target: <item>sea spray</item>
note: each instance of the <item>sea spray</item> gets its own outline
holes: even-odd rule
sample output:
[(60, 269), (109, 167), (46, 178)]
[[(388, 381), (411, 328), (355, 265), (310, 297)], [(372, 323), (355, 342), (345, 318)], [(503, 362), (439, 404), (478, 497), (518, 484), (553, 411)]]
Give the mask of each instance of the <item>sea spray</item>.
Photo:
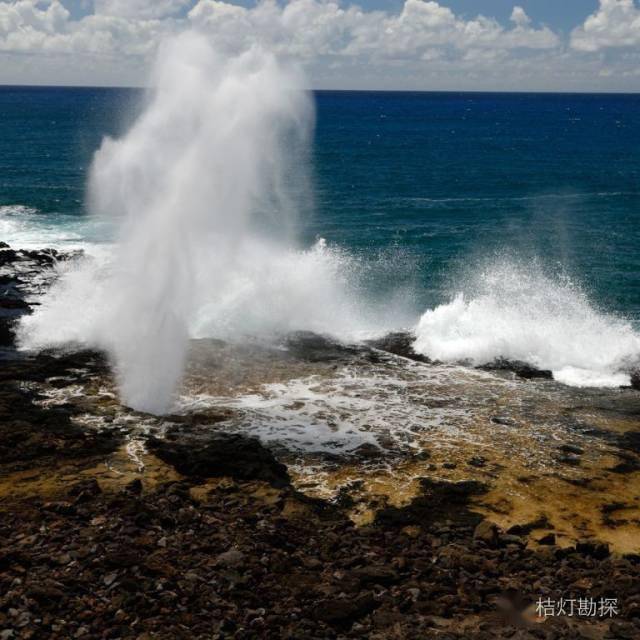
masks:
[(574, 386), (617, 386), (629, 383), (629, 372), (640, 362), (640, 336), (627, 321), (597, 309), (582, 288), (566, 276), (549, 274), (534, 261), (525, 264), (511, 259), (501, 259), (481, 264), (450, 301), (424, 313), (416, 329), (415, 349), (420, 353), (441, 361), (467, 361), (476, 365), (488, 363), (498, 358), (524, 361), (536, 367), (552, 370), (555, 379)]
[[(123, 401), (134, 408), (154, 412), (166, 411), (183, 370), (190, 324), (203, 288), (215, 291), (233, 268), (239, 250), (252, 236), (270, 238), (270, 247), (290, 236), (298, 206), (293, 203), (305, 179), (298, 153), (304, 149), (313, 123), (313, 109), (300, 74), (257, 47), (233, 58), (220, 56), (203, 36), (186, 32), (161, 46), (153, 75), (153, 88), (145, 110), (122, 140), (105, 139), (94, 159), (89, 181), (89, 204), (93, 214), (118, 218), (121, 232), (106, 274), (89, 263), (76, 268), (51, 294), (39, 319), (24, 325), (21, 337), (25, 347), (40, 343), (72, 341), (94, 343), (107, 349), (113, 358)], [(43, 322), (59, 322), (57, 340), (42, 335)], [(72, 315), (85, 295), (86, 321), (79, 323)]]
[[(166, 43), (160, 51), (146, 108), (122, 140), (105, 139), (95, 157), (89, 178), (88, 201), (94, 219), (109, 220), (119, 228), (118, 239), (110, 251), (61, 267), (61, 278), (42, 299), (37, 311), (20, 323), (19, 344), (28, 350), (71, 344), (105, 349), (112, 357), (123, 403), (138, 409), (161, 414), (169, 408), (183, 372), (189, 337), (210, 337), (242, 341), (248, 336), (269, 339), (297, 330), (309, 330), (347, 340), (376, 335), (396, 326), (411, 326), (417, 316), (405, 302), (411, 296), (397, 286), (409, 264), (403, 256), (363, 259), (319, 239), (309, 247), (301, 244), (295, 236), (313, 203), (307, 158), (314, 116), (313, 106), (300, 74), (263, 50), (253, 49), (233, 59), (219, 55), (205, 38), (188, 32)], [(388, 279), (393, 284), (380, 294), (370, 295), (368, 283)], [(392, 278), (381, 277), (391, 269), (396, 275)]]

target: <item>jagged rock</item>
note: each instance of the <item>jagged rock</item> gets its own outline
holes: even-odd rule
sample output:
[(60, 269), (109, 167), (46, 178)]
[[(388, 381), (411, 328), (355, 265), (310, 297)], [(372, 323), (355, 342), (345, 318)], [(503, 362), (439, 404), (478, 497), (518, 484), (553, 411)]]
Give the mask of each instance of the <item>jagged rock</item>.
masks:
[(496, 524), (486, 520), (482, 520), (475, 528), (473, 536), (475, 540), (480, 540), (489, 546), (492, 547), (496, 546), (498, 542), (500, 530)]
[(218, 555), (216, 559), (216, 563), (221, 566), (228, 567), (237, 567), (242, 565), (245, 561), (246, 555), (236, 548), (232, 548), (227, 551)]
[(576, 551), (583, 555), (592, 557), (601, 560), (608, 557), (610, 554), (609, 545), (606, 543), (601, 543), (589, 540), (576, 543)]
[(376, 608), (377, 604), (371, 593), (365, 593), (354, 599), (343, 599), (337, 598), (324, 600), (318, 603), (315, 610), (315, 615), (316, 619), (338, 628), (349, 628), (356, 621), (371, 612)]
[(556, 538), (555, 534), (551, 532), (545, 535), (538, 540), (538, 544), (542, 545), (551, 546), (555, 545), (556, 543)]
[(429, 358), (418, 353), (414, 350), (413, 345), (415, 341), (415, 336), (409, 333), (403, 332), (390, 333), (381, 338), (368, 341), (368, 343), (371, 347), (410, 359), (415, 361), (427, 363), (432, 362)]
[(519, 377), (523, 379), (553, 379), (551, 370), (543, 370), (532, 366), (525, 362), (521, 361), (498, 358), (492, 362), (480, 366), (477, 368), (487, 371), (510, 371), (514, 373)]

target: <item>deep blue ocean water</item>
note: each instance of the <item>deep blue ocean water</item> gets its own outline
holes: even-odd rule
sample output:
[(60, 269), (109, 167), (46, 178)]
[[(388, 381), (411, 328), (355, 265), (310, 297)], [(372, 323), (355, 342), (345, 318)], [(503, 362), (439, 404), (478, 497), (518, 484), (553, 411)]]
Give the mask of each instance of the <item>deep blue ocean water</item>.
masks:
[[(637, 321), (640, 317), (640, 95), (497, 94), (358, 92), (318, 92), (316, 97), (317, 121), (313, 154), (316, 211), (304, 230), (309, 239), (320, 236), (361, 256), (394, 256), (398, 275), (388, 271), (390, 278), (412, 278), (422, 304), (431, 305), (444, 301), (454, 275), (493, 255), (511, 254), (524, 264), (535, 259), (552, 269), (561, 269), (583, 285), (597, 305)], [(0, 208), (23, 204), (28, 210), (1, 209), (5, 216), (30, 216), (49, 225), (73, 225), (85, 216), (84, 194), (87, 170), (103, 136), (122, 134), (131, 123), (141, 98), (134, 90), (0, 87)]]

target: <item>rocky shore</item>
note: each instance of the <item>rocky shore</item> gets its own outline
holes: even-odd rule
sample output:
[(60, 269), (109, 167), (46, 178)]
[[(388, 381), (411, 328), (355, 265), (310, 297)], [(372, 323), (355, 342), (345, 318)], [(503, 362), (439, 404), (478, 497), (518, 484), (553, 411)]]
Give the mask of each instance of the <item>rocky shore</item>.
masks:
[[(417, 639), (634, 639), (640, 637), (640, 555), (617, 551), (595, 537), (560, 546), (549, 521), (527, 518), (502, 528), (474, 502), (492, 491), (493, 471), (476, 455), (478, 479), (446, 480), (423, 475), (416, 495), (403, 505), (381, 504), (370, 522), (357, 527), (349, 516), (354, 502), (348, 487), (334, 500), (309, 497), (292, 480), (292, 470), (254, 437), (207, 428), (216, 422), (215, 414), (176, 416), (168, 421), (120, 408), (109, 393), (113, 383), (103, 355), (94, 352), (19, 354), (12, 351), (12, 323), (36, 301), (29, 297), (54, 276), (53, 264), (64, 257), (50, 252), (16, 252), (4, 246), (0, 251), (4, 352), (0, 376), (0, 640), (24, 638), (246, 639), (367, 638), (372, 640)], [(622, 437), (628, 468), (618, 473), (637, 474), (639, 442), (630, 430)], [(535, 604), (540, 601), (575, 603), (573, 615), (561, 611), (542, 617)], [(81, 383), (84, 393), (66, 394), (64, 402), (51, 402), (40, 386), (46, 382), (48, 389), (70, 390)], [(406, 356), (408, 347), (401, 336), (375, 348)], [(159, 427), (143, 436), (130, 437), (140, 422)], [(604, 517), (614, 520), (629, 505), (612, 504)], [(615, 600), (615, 611), (597, 609), (605, 601)], [(596, 603), (596, 609), (577, 609), (580, 601)], [(561, 454), (581, 459), (575, 448)], [(522, 378), (536, 378), (531, 372), (523, 371)]]

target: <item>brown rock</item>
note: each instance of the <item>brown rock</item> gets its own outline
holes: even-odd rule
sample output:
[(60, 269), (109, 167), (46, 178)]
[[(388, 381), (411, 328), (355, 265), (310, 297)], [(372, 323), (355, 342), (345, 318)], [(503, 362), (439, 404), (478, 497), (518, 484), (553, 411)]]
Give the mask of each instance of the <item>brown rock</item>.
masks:
[(487, 520), (482, 520), (476, 527), (473, 535), (474, 539), (482, 541), (489, 546), (493, 547), (497, 545), (500, 531), (499, 527), (495, 524)]
[(244, 564), (246, 558), (245, 554), (238, 549), (234, 547), (227, 551), (218, 555), (216, 559), (217, 564), (222, 566), (229, 567), (238, 567)]
[(355, 598), (349, 599), (344, 599), (338, 598), (321, 601), (316, 607), (314, 617), (318, 620), (335, 627), (342, 628), (349, 628), (353, 623), (374, 610), (377, 604), (371, 593), (365, 593)]

